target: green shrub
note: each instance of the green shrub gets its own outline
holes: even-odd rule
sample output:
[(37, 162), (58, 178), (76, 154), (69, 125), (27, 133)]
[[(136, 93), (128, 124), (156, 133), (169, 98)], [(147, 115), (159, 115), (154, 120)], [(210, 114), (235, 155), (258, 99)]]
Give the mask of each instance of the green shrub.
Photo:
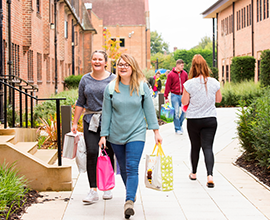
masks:
[(249, 107), (245, 108), (245, 104), (243, 101), (241, 104), (241, 109), (238, 115), (239, 119), (237, 123), (238, 127), (237, 128), (241, 146), (245, 150), (244, 155), (249, 160), (255, 160), (259, 162), (260, 167), (270, 170), (270, 134), (269, 130), (270, 122), (270, 108), (269, 110), (270, 102), (270, 88), (263, 90), (263, 95), (254, 100), (252, 104)]
[(250, 80), (254, 79), (254, 75), (255, 63), (256, 61), (254, 57), (248, 56), (244, 56), (242, 57), (235, 57), (232, 59), (231, 70), (231, 78), (232, 82), (240, 82), (244, 80)]
[(239, 105), (239, 100), (245, 101), (246, 105), (250, 105), (253, 101), (253, 99), (258, 97), (261, 96), (262, 91), (260, 87), (260, 83), (255, 83), (251, 80), (252, 81), (244, 81), (240, 83), (225, 83), (223, 87), (221, 87), (222, 97), (222, 102), (220, 103), (216, 103), (217, 108), (218, 107), (234, 107)]
[(260, 72), (261, 70), (260, 76), (261, 86), (263, 87), (270, 86), (270, 50), (263, 50), (261, 56), (261, 63)]
[(65, 87), (69, 89), (74, 89), (78, 88), (79, 84), (80, 81), (83, 75), (70, 75), (70, 76), (64, 79)]
[[(54, 115), (56, 111), (56, 101), (54, 100), (50, 100), (38, 104), (34, 109), (34, 121), (39, 121), (39, 118), (42, 118), (46, 120), (50, 119), (49, 117), (50, 115)], [(64, 97), (67, 99), (65, 100), (60, 101), (60, 105), (74, 105), (77, 100), (78, 96), (78, 90), (76, 89), (71, 89), (73, 90), (65, 91), (64, 91), (52, 97)]]
[(10, 167), (8, 164), (4, 162), (0, 167), (0, 214), (1, 220), (3, 216), (6, 219), (10, 219), (8, 218), (11, 213), (11, 209), (16, 206), (20, 208), (23, 204), (23, 199), (25, 195), (28, 191), (27, 185), (27, 181), (24, 177), (20, 177), (18, 176), (18, 172), (15, 168), (15, 164), (13, 162)]
[(210, 73), (210, 76), (218, 80), (219, 80), (218, 68), (215, 67), (211, 67), (210, 69), (212, 73), (211, 75)]
[(155, 75), (155, 70), (153, 69), (147, 70), (149, 69), (143, 69), (142, 71), (146, 79), (147, 79)]

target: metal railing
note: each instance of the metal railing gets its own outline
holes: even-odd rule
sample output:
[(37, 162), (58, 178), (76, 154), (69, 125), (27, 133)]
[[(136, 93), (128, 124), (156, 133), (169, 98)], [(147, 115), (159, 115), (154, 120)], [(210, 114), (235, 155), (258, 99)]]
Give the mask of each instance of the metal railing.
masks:
[[(20, 123), (20, 127), (23, 127), (22, 118), (22, 95), (25, 95), (25, 126), (27, 129), (28, 125), (28, 98), (30, 98), (30, 106), (31, 124), (32, 129), (33, 127), (33, 100), (40, 101), (55, 100), (56, 102), (56, 109), (57, 131), (57, 138), (58, 160), (58, 165), (61, 166), (62, 164), (62, 160), (61, 155), (62, 151), (61, 148), (60, 123), (60, 101), (62, 100), (66, 100), (66, 98), (38, 98), (34, 96), (33, 97), (33, 92), (38, 90), (38, 88), (30, 84), (24, 80), (16, 76), (12, 75), (4, 75), (0, 77), (0, 83), (4, 85), (4, 104), (3, 108), (4, 112), (4, 128), (7, 128), (7, 87), (9, 87), (12, 95), (12, 123), (11, 127), (15, 127), (15, 91), (19, 92), (19, 107)], [(20, 88), (16, 88), (16, 86), (18, 87)], [(24, 85), (21, 84), (26, 84)]]

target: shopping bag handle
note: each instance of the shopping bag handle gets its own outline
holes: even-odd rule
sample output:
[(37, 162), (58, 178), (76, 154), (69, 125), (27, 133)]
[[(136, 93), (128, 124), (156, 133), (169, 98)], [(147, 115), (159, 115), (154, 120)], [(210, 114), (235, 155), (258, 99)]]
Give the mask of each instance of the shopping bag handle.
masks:
[[(159, 156), (165, 156), (164, 152), (161, 146), (160, 142), (158, 143), (157, 156), (161, 155)], [(157, 145), (155, 143), (155, 146), (153, 150), (152, 154), (153, 156), (156, 149)]]
[(108, 155), (103, 145), (102, 146), (100, 153), (102, 154), (102, 152), (106, 152), (105, 153), (107, 157)]

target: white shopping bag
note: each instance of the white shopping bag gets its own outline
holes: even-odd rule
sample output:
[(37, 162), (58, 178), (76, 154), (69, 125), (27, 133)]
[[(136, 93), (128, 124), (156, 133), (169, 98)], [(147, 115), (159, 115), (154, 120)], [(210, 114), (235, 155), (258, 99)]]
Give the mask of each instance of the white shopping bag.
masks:
[(76, 159), (76, 163), (78, 167), (80, 173), (82, 173), (86, 172), (87, 169), (86, 168), (87, 155), (86, 154), (86, 147), (84, 137), (83, 135), (80, 135), (79, 138), (77, 150)]
[(72, 132), (68, 132), (70, 133), (65, 134), (63, 146), (63, 157), (65, 158), (74, 159), (76, 155), (77, 149), (77, 144), (79, 140), (79, 136), (83, 135), (82, 134), (82, 132), (78, 132), (75, 134)]

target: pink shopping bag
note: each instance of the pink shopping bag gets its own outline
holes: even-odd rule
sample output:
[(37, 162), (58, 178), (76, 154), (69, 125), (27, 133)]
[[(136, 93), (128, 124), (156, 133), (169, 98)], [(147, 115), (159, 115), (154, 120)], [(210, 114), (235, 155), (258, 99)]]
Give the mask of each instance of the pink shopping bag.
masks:
[[(106, 149), (103, 149), (100, 154), (100, 155), (97, 160), (97, 185), (99, 190), (104, 191), (110, 190), (114, 188), (115, 184), (115, 179), (113, 167), (112, 167), (110, 159), (105, 150)], [(103, 157), (102, 152), (103, 150), (105, 153), (105, 155)]]

